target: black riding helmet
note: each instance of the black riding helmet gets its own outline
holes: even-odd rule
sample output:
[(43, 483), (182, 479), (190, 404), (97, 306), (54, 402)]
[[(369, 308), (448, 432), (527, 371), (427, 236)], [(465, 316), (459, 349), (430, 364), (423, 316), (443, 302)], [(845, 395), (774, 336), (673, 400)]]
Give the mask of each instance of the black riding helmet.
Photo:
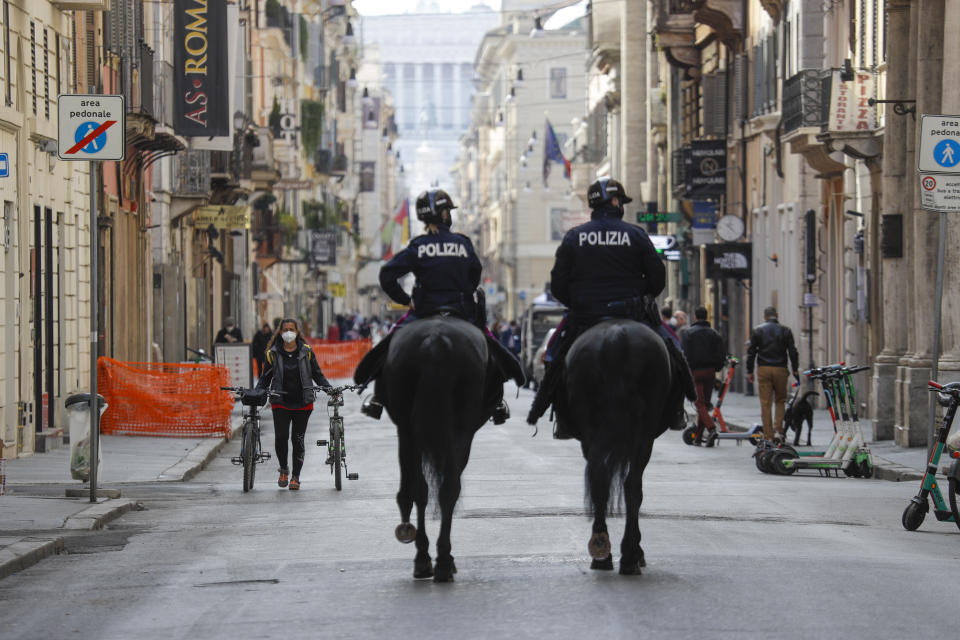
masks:
[(619, 211), (621, 218), (623, 214), (623, 206), (633, 200), (626, 195), (623, 185), (617, 181), (609, 178), (601, 178), (589, 186), (587, 194), (588, 205), (595, 211), (602, 208), (610, 203), (613, 198), (617, 198), (619, 202)]
[(445, 221), (443, 214), (445, 212), (449, 214), (450, 210), (457, 208), (453, 203), (452, 198), (442, 189), (435, 188), (422, 192), (418, 197), (416, 203), (416, 210), (417, 218), (425, 224), (450, 224), (449, 216)]

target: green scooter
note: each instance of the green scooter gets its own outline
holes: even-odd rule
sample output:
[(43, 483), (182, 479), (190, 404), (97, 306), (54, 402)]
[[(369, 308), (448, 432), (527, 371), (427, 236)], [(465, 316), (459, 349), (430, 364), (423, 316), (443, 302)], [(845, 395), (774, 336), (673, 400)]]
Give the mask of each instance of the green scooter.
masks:
[(958, 511), (957, 496), (960, 489), (960, 453), (953, 451), (950, 456), (955, 459), (947, 471), (949, 508), (938, 486), (936, 475), (940, 458), (945, 446), (946, 441), (960, 401), (960, 382), (954, 382), (942, 385), (934, 381), (928, 381), (928, 390), (938, 392), (938, 403), (947, 409), (937, 434), (937, 438), (921, 483), (921, 490), (909, 502), (902, 515), (902, 526), (909, 531), (914, 531), (921, 525), (929, 508), (927, 497), (932, 496), (934, 507), (934, 514), (938, 521), (954, 522), (960, 528), (960, 511)]

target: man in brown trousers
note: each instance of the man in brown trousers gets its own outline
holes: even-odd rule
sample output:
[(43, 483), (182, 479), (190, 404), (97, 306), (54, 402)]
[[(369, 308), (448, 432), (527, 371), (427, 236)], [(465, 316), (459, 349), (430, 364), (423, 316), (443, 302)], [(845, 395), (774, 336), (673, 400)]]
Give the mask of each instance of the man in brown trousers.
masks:
[[(748, 383), (752, 385), (754, 381), (754, 365), (756, 361), (757, 369), (758, 393), (761, 404), (761, 417), (765, 439), (779, 442), (783, 441), (783, 426), (788, 378), (791, 370), (795, 378), (799, 379), (798, 366), (798, 354), (791, 330), (779, 324), (776, 307), (767, 307), (764, 311), (764, 323), (754, 328), (751, 335), (746, 364)], [(771, 418), (771, 405), (776, 402), (775, 415)], [(790, 366), (788, 370), (788, 358)]]

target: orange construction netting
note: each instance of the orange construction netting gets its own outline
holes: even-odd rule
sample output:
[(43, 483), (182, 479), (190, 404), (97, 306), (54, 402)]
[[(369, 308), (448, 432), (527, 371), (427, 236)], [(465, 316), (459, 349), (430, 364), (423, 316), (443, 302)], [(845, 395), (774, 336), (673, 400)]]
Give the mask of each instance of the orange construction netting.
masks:
[(306, 340), (310, 345), (324, 374), (328, 379), (345, 378), (351, 378), (355, 369), (363, 357), (372, 347), (372, 341), (368, 339), (364, 340), (337, 341), (309, 338)]
[(219, 387), (231, 385), (227, 368), (208, 364), (143, 363), (129, 363), (102, 357), (98, 361), (98, 390), (106, 399), (108, 406), (101, 419), (101, 432), (105, 434), (183, 437), (220, 437), (229, 436), (231, 429), (230, 415), (234, 405), (233, 395)]

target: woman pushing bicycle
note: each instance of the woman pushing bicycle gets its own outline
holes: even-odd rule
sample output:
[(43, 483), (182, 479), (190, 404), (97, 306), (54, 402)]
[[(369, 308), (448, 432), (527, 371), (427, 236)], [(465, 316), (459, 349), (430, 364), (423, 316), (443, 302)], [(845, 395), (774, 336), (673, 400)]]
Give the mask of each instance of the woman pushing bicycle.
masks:
[[(280, 464), (278, 485), (295, 491), (300, 488), (299, 476), (304, 462), (305, 450), (305, 434), (309, 417), (312, 413), (315, 391), (311, 388), (314, 382), (321, 387), (332, 387), (323, 373), (311, 348), (303, 340), (296, 320), (288, 318), (283, 320), (266, 347), (265, 368), (257, 383), (257, 388), (282, 392), (281, 400), (271, 404), (274, 421), (276, 455)], [(288, 440), (292, 438), (293, 446), (293, 462), (292, 475), (288, 470)]]

